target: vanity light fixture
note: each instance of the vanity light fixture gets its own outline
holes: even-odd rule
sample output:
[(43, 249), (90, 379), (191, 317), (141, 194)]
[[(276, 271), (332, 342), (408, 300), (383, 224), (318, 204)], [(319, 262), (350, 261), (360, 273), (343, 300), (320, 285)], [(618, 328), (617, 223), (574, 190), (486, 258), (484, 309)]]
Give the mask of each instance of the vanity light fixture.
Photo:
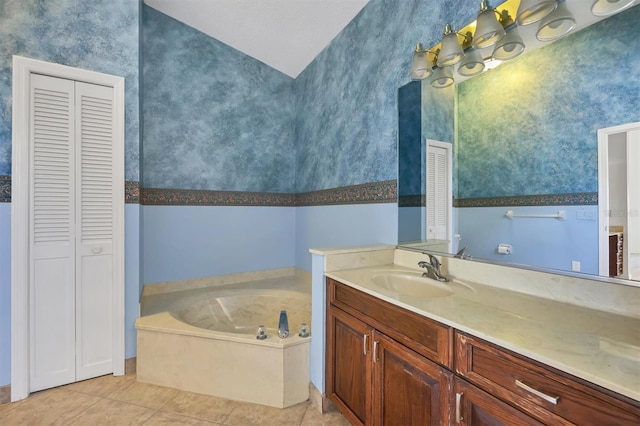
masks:
[(488, 0), (482, 0), (479, 13), (477, 19), (477, 25), (476, 30), (473, 36), (472, 46), (477, 49), (489, 47), (497, 43), (501, 38), (505, 36), (505, 31), (502, 24), (498, 19), (499, 13), (494, 9), (490, 7)]
[[(477, 19), (461, 27), (459, 31), (455, 31), (450, 23), (446, 25), (441, 40), (429, 49), (424, 48), (419, 42), (414, 50), (410, 74), (411, 80), (422, 80), (431, 77), (431, 85), (436, 88), (444, 88), (454, 83), (453, 66), (457, 67), (457, 76), (468, 78), (493, 68), (502, 62), (519, 56), (526, 48), (518, 27), (538, 22), (538, 27), (534, 34), (538, 40), (544, 42), (554, 41), (564, 36), (576, 28), (576, 20), (567, 6), (567, 0), (504, 0), (495, 8), (491, 7), (488, 0), (482, 0)], [(594, 16), (609, 16), (635, 5), (640, 0), (576, 0), (571, 6), (580, 8), (577, 4), (582, 2), (590, 4)]]
[(567, 7), (566, 2), (563, 2), (558, 4), (557, 8), (540, 22), (539, 27), (536, 33), (536, 38), (541, 41), (546, 42), (556, 40), (566, 35), (576, 27), (576, 22), (573, 16)]
[(454, 79), (452, 73), (451, 67), (440, 67), (435, 69), (431, 83), (432, 87), (440, 89), (445, 88), (450, 86), (454, 83)]
[(433, 52), (429, 50), (423, 48), (422, 44), (418, 43), (414, 51), (412, 63), (410, 71), (410, 78), (413, 80), (422, 80), (427, 78), (431, 76), (433, 72), (432, 67), (433, 65), (431, 61), (428, 57), (428, 54)]
[(608, 16), (614, 14), (623, 10), (631, 6), (634, 2), (634, 0), (596, 0), (593, 4), (591, 10), (592, 14), (596, 16)]
[(441, 42), (441, 49), (437, 57), (437, 63), (438, 67), (442, 67), (454, 65), (461, 61), (464, 55), (463, 49), (458, 39), (458, 33), (453, 30), (451, 24), (446, 24)]
[(508, 30), (506, 35), (498, 43), (493, 51), (492, 58), (497, 60), (504, 61), (512, 59), (523, 53), (525, 49), (525, 45), (523, 40), (519, 33), (517, 26), (514, 26)]
[(557, 0), (521, 0), (516, 16), (516, 21), (518, 25), (523, 26), (538, 22), (557, 8)]
[(473, 49), (466, 52), (464, 57), (459, 66), (457, 72), (464, 77), (468, 77), (476, 75), (482, 72), (485, 68), (485, 63), (481, 54), (479, 50)]

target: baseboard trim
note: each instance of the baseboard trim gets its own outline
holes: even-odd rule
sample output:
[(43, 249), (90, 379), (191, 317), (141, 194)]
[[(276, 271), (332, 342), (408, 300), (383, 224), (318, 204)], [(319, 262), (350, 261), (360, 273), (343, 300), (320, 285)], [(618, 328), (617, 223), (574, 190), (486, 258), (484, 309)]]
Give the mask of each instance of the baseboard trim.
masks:
[(320, 393), (320, 392), (311, 382), (309, 385), (309, 397), (312, 407), (322, 414), (333, 412), (337, 412), (338, 410), (335, 404), (325, 395)]
[(137, 359), (138, 358), (135, 357), (131, 358), (125, 359), (125, 374), (127, 375), (136, 373), (136, 363)]
[(9, 384), (10, 385), (1, 386), (0, 389), (0, 405), (3, 404), (10, 403), (11, 401), (11, 385)]
[[(10, 403), (11, 401), (11, 386), (9, 383), (8, 385), (0, 386), (0, 405)], [(136, 357), (132, 357), (134, 358), (129, 358), (125, 360), (125, 374), (136, 374)]]

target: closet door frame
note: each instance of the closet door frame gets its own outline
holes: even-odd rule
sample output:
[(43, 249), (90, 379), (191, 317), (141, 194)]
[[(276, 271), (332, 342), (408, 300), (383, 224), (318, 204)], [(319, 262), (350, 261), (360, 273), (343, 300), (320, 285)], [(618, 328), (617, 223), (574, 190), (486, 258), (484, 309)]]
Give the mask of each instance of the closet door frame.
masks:
[(114, 205), (113, 265), (114, 269), (113, 294), (113, 375), (124, 375), (125, 338), (124, 321), (124, 78), (115, 76), (17, 56), (13, 56), (12, 117), (12, 189), (11, 214), (11, 400), (15, 401), (29, 397), (29, 340), (30, 297), (29, 292), (29, 222), (30, 196), (29, 109), (30, 75), (33, 73), (110, 87), (114, 90), (115, 120), (114, 169), (117, 183), (114, 188), (115, 200), (122, 200)]

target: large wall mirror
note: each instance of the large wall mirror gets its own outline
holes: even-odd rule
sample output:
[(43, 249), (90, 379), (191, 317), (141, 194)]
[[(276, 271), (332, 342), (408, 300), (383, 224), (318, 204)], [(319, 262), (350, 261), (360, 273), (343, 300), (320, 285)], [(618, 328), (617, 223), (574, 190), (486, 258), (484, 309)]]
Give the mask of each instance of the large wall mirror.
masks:
[[(640, 40), (637, 32), (640, 19), (640, 5), (635, 6), (545, 46), (530, 51), (493, 69), (444, 89), (432, 88), (428, 80), (409, 83), (398, 91), (399, 131), (399, 223), (398, 242), (402, 247), (454, 254), (466, 247), (465, 255), (474, 259), (560, 271), (640, 280)], [(440, 223), (430, 223), (429, 211), (434, 209), (433, 195), (425, 189), (434, 170), (428, 168), (429, 140), (452, 144), (453, 173), (448, 181), (447, 197), (453, 202), (443, 231)], [(574, 7), (589, 7), (590, 2), (573, 2)]]

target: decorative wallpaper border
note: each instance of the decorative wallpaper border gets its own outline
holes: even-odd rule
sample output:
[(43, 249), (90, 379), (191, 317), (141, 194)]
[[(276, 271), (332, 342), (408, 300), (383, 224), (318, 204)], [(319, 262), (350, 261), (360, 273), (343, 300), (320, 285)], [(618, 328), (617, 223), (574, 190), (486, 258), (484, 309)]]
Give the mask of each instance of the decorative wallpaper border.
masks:
[[(140, 191), (139, 182), (135, 181), (125, 181), (125, 203), (130, 204), (135, 204), (139, 203), (140, 195)], [(11, 202), (11, 176), (0, 176), (0, 202)]]
[(140, 204), (140, 185), (138, 181), (125, 181), (125, 203), (130, 204)]
[[(424, 195), (412, 195), (397, 197), (397, 180), (390, 180), (296, 194), (229, 191), (194, 190), (150, 188), (141, 188), (138, 181), (125, 181), (125, 204), (157, 205), (212, 206), (280, 206), (284, 207), (353, 204), (393, 203), (398, 202), (400, 207), (419, 207), (425, 204)], [(453, 199), (453, 206), (458, 208), (473, 207), (541, 206), (568, 205), (598, 205), (598, 192), (584, 192), (582, 193), (548, 194), (524, 196), (488, 197)], [(0, 176), (0, 202), (11, 202), (11, 176)]]
[(11, 202), (11, 176), (0, 176), (0, 202)]
[(355, 185), (296, 194), (295, 206), (311, 206), (330, 205), (353, 204), (392, 203), (397, 202), (397, 180), (389, 180), (384, 181)]
[[(196, 190), (149, 188), (141, 188), (138, 181), (125, 181), (125, 203), (131, 204), (152, 205), (211, 206), (280, 206), (284, 207), (379, 203), (392, 203), (397, 202), (397, 181), (393, 180), (383, 181), (309, 192), (299, 194), (228, 191)], [(0, 176), (0, 202), (11, 202), (11, 176)], [(423, 202), (422, 196), (418, 195), (416, 200), (410, 200), (412, 204)]]
[(584, 192), (581, 193), (547, 194), (523, 196), (490, 197), (454, 199), (454, 207), (497, 207), (520, 206), (543, 206), (566, 205), (598, 205), (598, 192)]
[(200, 190), (170, 189), (153, 188), (142, 188), (141, 193), (141, 205), (170, 205), (193, 206), (295, 206), (295, 194), (228, 191)]

